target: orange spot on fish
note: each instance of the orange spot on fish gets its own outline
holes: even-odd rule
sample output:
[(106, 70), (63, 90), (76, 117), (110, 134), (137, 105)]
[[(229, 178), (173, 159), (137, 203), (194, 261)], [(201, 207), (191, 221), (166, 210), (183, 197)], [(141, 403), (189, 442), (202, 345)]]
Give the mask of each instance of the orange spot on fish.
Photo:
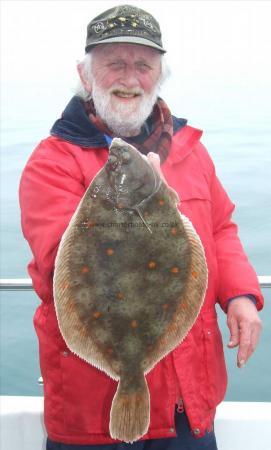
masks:
[(149, 216), (149, 212), (147, 211), (145, 211), (143, 215), (145, 216), (143, 217), (145, 217)]
[(70, 283), (66, 280), (64, 280), (61, 284), (61, 288), (64, 289), (68, 288), (70, 285)]
[(89, 271), (89, 267), (87, 266), (83, 266), (81, 270), (82, 273), (88, 273)]
[(155, 269), (156, 267), (156, 262), (154, 261), (149, 261), (148, 266), (149, 269)]
[(132, 322), (130, 324), (132, 328), (137, 328), (138, 326), (138, 322), (136, 320), (132, 320)]
[(165, 304), (163, 304), (162, 307), (164, 310), (167, 310), (169, 306), (167, 303)]
[(120, 209), (124, 208), (124, 204), (120, 202), (116, 204), (117, 208)]
[(166, 203), (165, 202), (163, 199), (159, 199), (159, 205), (162, 206)]
[(171, 233), (172, 235), (176, 235), (177, 233), (177, 229), (178, 228), (175, 227), (171, 228)]
[(196, 271), (192, 271), (192, 275), (195, 279), (198, 278), (198, 273)]
[(96, 319), (99, 319), (97, 318), (101, 317), (102, 313), (98, 311), (97, 311), (93, 313), (93, 317)]
[(181, 304), (181, 309), (185, 310), (186, 308), (187, 310), (187, 305), (188, 304), (185, 303)]
[(179, 273), (180, 269), (176, 266), (175, 266), (170, 269), (171, 273), (175, 273), (173, 274)]
[(114, 254), (114, 250), (111, 248), (107, 248), (106, 251), (107, 255), (110, 256)]
[(124, 294), (122, 292), (118, 292), (117, 294), (117, 298), (120, 300), (122, 300), (124, 298)]
[(113, 353), (113, 349), (112, 348), (108, 348), (107, 347), (106, 352), (111, 355)]
[(87, 229), (88, 228), (91, 228), (95, 226), (96, 223), (94, 221), (88, 220), (86, 224)]

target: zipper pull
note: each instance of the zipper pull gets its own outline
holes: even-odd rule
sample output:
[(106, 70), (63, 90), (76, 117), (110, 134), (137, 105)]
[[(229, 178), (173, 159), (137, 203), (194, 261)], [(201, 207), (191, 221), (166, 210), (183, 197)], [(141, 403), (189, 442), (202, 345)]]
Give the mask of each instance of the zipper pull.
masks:
[(177, 405), (177, 412), (179, 413), (183, 413), (184, 411), (184, 404), (182, 399), (179, 399)]

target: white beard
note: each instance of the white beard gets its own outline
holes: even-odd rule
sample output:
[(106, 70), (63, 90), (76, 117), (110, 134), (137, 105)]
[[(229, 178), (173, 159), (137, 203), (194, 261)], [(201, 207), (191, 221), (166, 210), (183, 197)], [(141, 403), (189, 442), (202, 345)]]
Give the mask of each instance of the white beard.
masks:
[[(152, 92), (147, 94), (141, 89), (124, 89), (123, 87), (113, 86), (110, 90), (106, 90), (100, 87), (93, 78), (92, 85), (92, 97), (96, 111), (99, 116), (106, 124), (111, 131), (118, 136), (127, 137), (139, 134), (142, 126), (151, 113), (158, 97), (159, 83), (157, 83)], [(117, 90), (118, 90), (128, 93), (140, 94), (129, 102), (123, 103), (112, 93)]]

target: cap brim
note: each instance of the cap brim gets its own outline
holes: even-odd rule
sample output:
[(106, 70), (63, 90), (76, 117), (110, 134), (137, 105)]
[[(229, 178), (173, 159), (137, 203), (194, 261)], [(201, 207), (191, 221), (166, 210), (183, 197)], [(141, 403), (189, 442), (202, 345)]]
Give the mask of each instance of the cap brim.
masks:
[(160, 46), (149, 40), (143, 38), (132, 36), (122, 36), (120, 37), (116, 37), (105, 39), (95, 42), (90, 43), (86, 45), (85, 50), (86, 53), (93, 47), (100, 44), (115, 43), (130, 43), (142, 45), (150, 47), (160, 51), (160, 52), (165, 53), (167, 51)]

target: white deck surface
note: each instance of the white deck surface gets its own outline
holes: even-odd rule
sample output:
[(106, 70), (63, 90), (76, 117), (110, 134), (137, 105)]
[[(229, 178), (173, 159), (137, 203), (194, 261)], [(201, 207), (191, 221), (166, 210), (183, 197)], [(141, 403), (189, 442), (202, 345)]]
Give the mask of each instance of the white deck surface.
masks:
[[(215, 425), (218, 446), (218, 450), (269, 450), (271, 447), (271, 403), (244, 402), (240, 403), (236, 402), (224, 402), (218, 407)], [(43, 423), (43, 397), (19, 397), (1, 396), (0, 401), (1, 414), (0, 417), (0, 450), (44, 450), (46, 435)]]

